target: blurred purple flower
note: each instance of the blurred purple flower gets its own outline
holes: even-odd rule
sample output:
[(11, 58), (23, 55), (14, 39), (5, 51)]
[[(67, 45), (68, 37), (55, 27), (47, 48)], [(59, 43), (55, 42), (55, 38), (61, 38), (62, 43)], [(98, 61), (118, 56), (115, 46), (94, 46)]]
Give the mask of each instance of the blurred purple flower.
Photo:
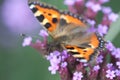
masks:
[(87, 22), (92, 26), (94, 26), (96, 24), (95, 20), (92, 20), (88, 19)]
[(48, 35), (48, 33), (44, 30), (40, 30), (40, 31), (39, 35), (43, 37), (47, 37)]
[(67, 66), (67, 62), (62, 62), (61, 65), (61, 67), (65, 68)]
[(102, 7), (102, 11), (104, 14), (108, 14), (112, 12), (112, 11), (111, 7)]
[(24, 38), (24, 40), (22, 44), (23, 47), (28, 46), (30, 45), (32, 41), (32, 37), (29, 36), (29, 37)]
[[(49, 66), (48, 70), (51, 71), (52, 74), (56, 74), (56, 71), (58, 71), (58, 69), (60, 68), (60, 66), (62, 67), (65, 68), (67, 66), (67, 62), (66, 61), (64, 61), (65, 58), (66, 57), (62, 58), (62, 56), (66, 56), (66, 51), (65, 50), (61, 53), (59, 51), (55, 51), (46, 56), (47, 60), (49, 60), (50, 61), (50, 64), (51, 66)], [(63, 55), (62, 54), (63, 53)], [(60, 65), (60, 66), (59, 65)]]
[(73, 5), (75, 2), (75, 0), (64, 0), (64, 4), (69, 5)]
[(105, 25), (99, 24), (98, 26), (98, 30), (97, 30), (100, 34), (102, 36), (107, 33), (108, 29), (109, 28)]
[(51, 71), (51, 74), (56, 74), (56, 72), (59, 68), (59, 66), (57, 65), (52, 65), (48, 67), (48, 70)]
[(120, 58), (120, 48), (117, 48), (113, 50), (111, 54), (115, 56), (115, 58)]
[(102, 3), (110, 2), (109, 1), (109, 0), (98, 0)]
[(73, 75), (73, 80), (82, 80), (83, 77), (82, 72), (74, 72)]
[(109, 40), (106, 45), (106, 47), (109, 51), (113, 51), (115, 48), (115, 47)]
[(94, 66), (93, 69), (94, 71), (98, 71), (100, 68), (100, 66), (98, 65)]
[(112, 14), (111, 12), (108, 16), (109, 20), (113, 21), (114, 22), (118, 19), (119, 15), (112, 12)]
[(48, 67), (48, 70), (51, 71), (51, 74), (56, 74), (56, 72), (59, 68), (59, 65), (61, 61), (60, 53), (57, 51), (52, 52), (54, 53), (49, 53), (51, 54), (47, 56), (47, 60), (51, 61), (50, 62), (50, 65), (52, 65)]
[(111, 70), (107, 70), (106, 73), (106, 77), (112, 79), (116, 76), (115, 73), (115, 71)]
[(102, 8), (100, 4), (96, 4), (92, 5), (91, 9), (95, 12), (97, 12), (101, 10)]
[(103, 56), (101, 55), (99, 55), (96, 60), (98, 64), (99, 63), (102, 63), (103, 61)]
[(88, 8), (90, 8), (95, 12), (97, 12), (101, 10), (102, 8), (100, 4), (94, 3), (92, 1), (88, 1), (86, 4), (87, 9)]
[(68, 54), (66, 50), (63, 50), (61, 54), (62, 54), (61, 57), (62, 61), (63, 61), (67, 58), (68, 58), (69, 55)]
[(108, 69), (112, 68), (113, 64), (112, 63), (108, 63), (107, 66), (107, 68), (110, 68)]
[(95, 4), (91, 1), (88, 1), (85, 5), (87, 8), (91, 7)]
[(116, 63), (116, 64), (120, 70), (120, 61), (119, 61), (117, 62)]
[(115, 72), (116, 76), (120, 76), (120, 70), (116, 69)]
[[(59, 56), (53, 55), (53, 57), (49, 60), (51, 65), (56, 65), (60, 63), (61, 61), (61, 57)], [(50, 54), (51, 54), (51, 53), (50, 52)]]

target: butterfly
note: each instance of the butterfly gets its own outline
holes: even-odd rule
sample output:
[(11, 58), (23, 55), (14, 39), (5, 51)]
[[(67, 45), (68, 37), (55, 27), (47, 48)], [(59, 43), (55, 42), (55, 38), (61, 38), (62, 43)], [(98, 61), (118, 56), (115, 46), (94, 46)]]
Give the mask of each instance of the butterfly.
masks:
[(43, 27), (50, 35), (53, 39), (53, 41), (49, 43), (48, 44), (50, 49), (54, 50), (58, 49), (57, 50), (63, 49), (67, 50), (68, 53), (72, 54), (72, 56), (78, 59), (82, 62), (87, 62), (91, 60), (92, 56), (98, 55), (98, 52), (99, 50), (104, 48), (104, 44), (105, 42), (103, 38), (96, 32), (92, 32), (88, 31), (89, 26), (84, 19), (83, 19), (79, 16), (70, 12), (64, 11), (63, 12), (51, 6), (46, 5), (46, 4), (36, 2), (33, 2), (29, 3), (29, 6), (32, 11), (34, 15), (37, 19), (39, 22)]

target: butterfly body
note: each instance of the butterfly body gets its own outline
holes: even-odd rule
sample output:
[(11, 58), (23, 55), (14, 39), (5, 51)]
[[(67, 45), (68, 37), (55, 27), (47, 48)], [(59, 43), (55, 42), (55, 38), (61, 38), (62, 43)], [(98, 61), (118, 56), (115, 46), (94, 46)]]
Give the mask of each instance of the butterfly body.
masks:
[(102, 49), (104, 47), (104, 43), (105, 43), (102, 37), (96, 32), (89, 32), (88, 29), (89, 29), (88, 25), (82, 18), (77, 15), (73, 14), (69, 12), (62, 12), (58, 10), (57, 9), (44, 4), (38, 3), (30, 3), (29, 5), (31, 9), (34, 14), (34, 15), (38, 20), (45, 30), (47, 30), (50, 35), (53, 39), (54, 40), (48, 43), (48, 48), (46, 48), (50, 51), (57, 50), (61, 51), (61, 50), (65, 49), (70, 53), (74, 56), (72, 57), (78, 58), (85, 62), (89, 61), (92, 55), (94, 55), (95, 51), (96, 53), (98, 49)]

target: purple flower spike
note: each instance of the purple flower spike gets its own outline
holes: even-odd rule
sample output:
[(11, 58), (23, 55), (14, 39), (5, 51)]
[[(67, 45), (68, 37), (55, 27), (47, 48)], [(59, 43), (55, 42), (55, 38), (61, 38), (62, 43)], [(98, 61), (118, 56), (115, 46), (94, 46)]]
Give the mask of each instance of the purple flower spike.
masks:
[(106, 77), (110, 79), (113, 79), (115, 76), (116, 78), (115, 71), (111, 70), (107, 70), (106, 73)]
[[(51, 74), (56, 74), (56, 71), (60, 70), (59, 69), (59, 64), (61, 63), (61, 59), (60, 52), (58, 51), (54, 51), (53, 53), (49, 53), (51, 54), (47, 56), (47, 60), (49, 60), (51, 65), (51, 66), (48, 67), (48, 70), (51, 71)], [(64, 64), (64, 66), (65, 66), (65, 65)]]
[(82, 80), (83, 77), (82, 72), (74, 72), (73, 76), (73, 80)]

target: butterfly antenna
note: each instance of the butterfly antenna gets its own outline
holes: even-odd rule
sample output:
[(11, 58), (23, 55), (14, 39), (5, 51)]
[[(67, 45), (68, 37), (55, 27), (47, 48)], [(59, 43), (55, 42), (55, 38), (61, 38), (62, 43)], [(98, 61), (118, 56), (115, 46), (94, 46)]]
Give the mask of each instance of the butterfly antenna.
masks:
[(24, 38), (26, 37), (30, 37), (29, 36), (35, 39), (42, 39), (42, 37), (41, 36), (29, 35), (22, 33), (19, 35)]

